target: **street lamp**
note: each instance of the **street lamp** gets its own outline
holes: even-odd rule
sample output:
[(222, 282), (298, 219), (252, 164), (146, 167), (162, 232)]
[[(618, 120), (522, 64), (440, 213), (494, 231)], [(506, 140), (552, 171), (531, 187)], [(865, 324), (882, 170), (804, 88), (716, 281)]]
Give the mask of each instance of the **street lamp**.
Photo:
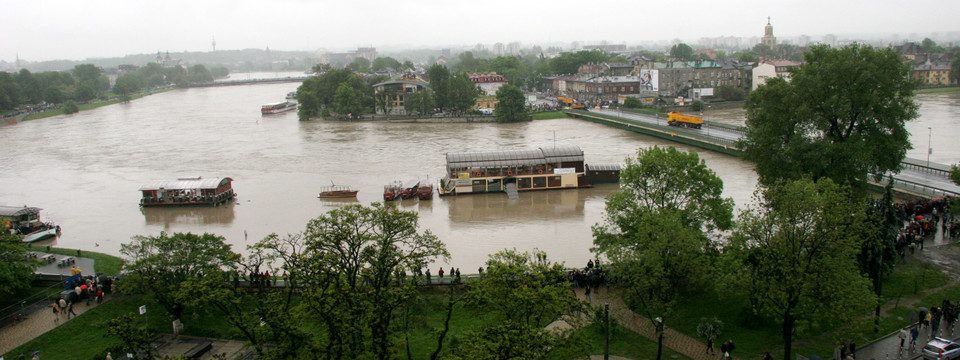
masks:
[(928, 126), (928, 146), (927, 163), (927, 167), (929, 167), (930, 163), (930, 155), (932, 152), (931, 144), (932, 132), (932, 128)]

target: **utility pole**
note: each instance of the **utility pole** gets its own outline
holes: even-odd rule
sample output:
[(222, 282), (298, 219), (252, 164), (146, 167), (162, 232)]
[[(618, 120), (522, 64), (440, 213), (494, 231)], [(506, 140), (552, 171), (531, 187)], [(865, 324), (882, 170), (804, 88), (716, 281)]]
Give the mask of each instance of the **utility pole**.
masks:
[(931, 142), (932, 134), (932, 127), (928, 127), (928, 146), (927, 163), (927, 167), (931, 166), (930, 165), (930, 155), (932, 152)]
[(605, 329), (604, 352), (604, 360), (609, 360), (609, 353), (610, 331), (609, 305), (607, 302), (604, 306)]

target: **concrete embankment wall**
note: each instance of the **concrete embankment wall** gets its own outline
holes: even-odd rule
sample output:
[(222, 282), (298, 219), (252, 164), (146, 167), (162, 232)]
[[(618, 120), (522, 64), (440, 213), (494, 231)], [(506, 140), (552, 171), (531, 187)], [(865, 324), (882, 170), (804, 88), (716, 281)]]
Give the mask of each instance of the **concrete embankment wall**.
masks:
[(570, 116), (576, 118), (648, 135), (693, 146), (730, 155), (741, 157), (743, 153), (735, 148), (732, 143), (721, 139), (704, 136), (692, 133), (679, 128), (675, 129), (656, 125), (621, 121), (602, 115), (577, 112), (566, 112)]

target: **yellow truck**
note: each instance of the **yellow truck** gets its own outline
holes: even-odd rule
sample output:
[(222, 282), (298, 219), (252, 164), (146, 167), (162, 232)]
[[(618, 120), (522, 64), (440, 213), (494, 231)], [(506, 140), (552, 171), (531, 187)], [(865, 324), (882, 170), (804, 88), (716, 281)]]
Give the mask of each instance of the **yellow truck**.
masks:
[(586, 107), (583, 105), (577, 105), (575, 99), (560, 96), (559, 98), (558, 96), (558, 101), (563, 104), (564, 107), (567, 107), (571, 109), (583, 109)]
[(700, 129), (703, 123), (703, 117), (682, 115), (676, 112), (670, 112), (667, 119), (668, 125), (672, 126), (681, 127), (686, 127), (691, 128)]

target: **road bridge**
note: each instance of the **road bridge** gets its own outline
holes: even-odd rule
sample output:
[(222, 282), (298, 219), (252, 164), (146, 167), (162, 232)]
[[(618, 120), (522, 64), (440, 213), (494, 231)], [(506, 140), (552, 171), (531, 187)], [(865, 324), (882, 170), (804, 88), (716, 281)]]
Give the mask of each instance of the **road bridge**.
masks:
[(301, 82), (313, 76), (311, 75), (303, 75), (301, 76), (295, 76), (280, 78), (258, 79), (246, 79), (230, 80), (218, 81), (203, 83), (194, 83), (189, 85), (188, 87), (213, 87), (224, 86), (247, 85), (261, 84), (278, 83)]
[[(568, 110), (564, 111), (572, 117), (649, 135), (668, 140), (740, 157), (742, 153), (736, 146), (736, 142), (745, 135), (745, 128), (736, 126), (705, 121), (702, 128), (698, 129), (668, 126), (665, 117), (610, 109), (592, 109), (588, 111)], [(925, 198), (934, 198), (944, 196), (960, 196), (960, 187), (949, 179), (950, 166), (908, 158), (903, 161), (903, 169), (898, 173), (886, 173), (881, 181), (871, 183), (871, 185), (882, 188), (888, 179), (893, 179), (895, 190), (909, 195)]]

